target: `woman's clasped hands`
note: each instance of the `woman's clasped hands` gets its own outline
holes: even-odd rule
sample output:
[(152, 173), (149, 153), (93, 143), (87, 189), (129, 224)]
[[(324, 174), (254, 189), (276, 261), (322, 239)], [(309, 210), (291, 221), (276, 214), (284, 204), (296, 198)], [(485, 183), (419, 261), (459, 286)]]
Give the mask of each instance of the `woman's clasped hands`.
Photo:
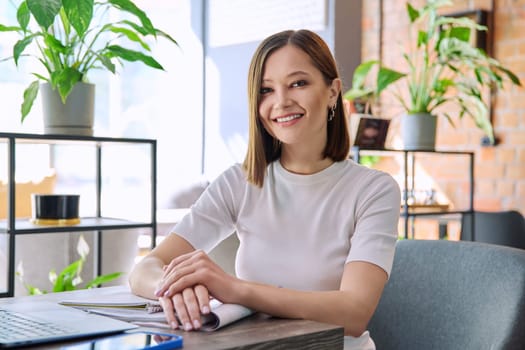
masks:
[(164, 273), (155, 292), (164, 311), (168, 324), (174, 329), (180, 328), (187, 331), (200, 329), (202, 325), (201, 315), (210, 314), (210, 298), (215, 298), (222, 302), (231, 302), (234, 283), (237, 279), (223, 271), (217, 264), (213, 262), (203, 250), (197, 250), (190, 253), (179, 256), (163, 267)]

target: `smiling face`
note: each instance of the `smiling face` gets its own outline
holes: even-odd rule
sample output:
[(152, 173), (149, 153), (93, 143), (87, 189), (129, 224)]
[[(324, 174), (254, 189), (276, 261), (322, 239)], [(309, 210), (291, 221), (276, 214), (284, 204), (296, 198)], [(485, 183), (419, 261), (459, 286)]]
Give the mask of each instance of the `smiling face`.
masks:
[[(333, 161), (341, 161), (348, 158), (350, 143), (346, 116), (343, 108), (342, 85), (335, 60), (326, 42), (315, 31), (303, 30), (287, 30), (273, 34), (262, 41), (255, 51), (250, 63), (247, 82), (249, 122), (248, 147), (243, 164), (247, 177), (247, 181), (259, 187), (263, 185), (268, 165), (278, 159), (283, 163), (283, 158), (289, 166), (290, 161), (309, 165), (327, 159)], [(332, 120), (328, 121), (328, 109), (336, 105)]]
[(309, 56), (302, 50), (292, 45), (287, 45), (272, 53), (267, 59), (264, 65), (258, 110), (260, 118), (267, 132), (284, 144), (282, 145), (313, 144), (323, 147), (326, 143), (327, 135), (328, 109), (335, 104), (340, 88), (340, 80), (334, 79), (329, 86), (323, 77), (322, 73), (313, 65)]

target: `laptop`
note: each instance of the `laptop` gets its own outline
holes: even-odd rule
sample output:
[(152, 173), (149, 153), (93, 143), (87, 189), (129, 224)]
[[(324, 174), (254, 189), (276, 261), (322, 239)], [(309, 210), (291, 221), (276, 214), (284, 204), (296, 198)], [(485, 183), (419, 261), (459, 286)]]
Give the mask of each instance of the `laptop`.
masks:
[(46, 301), (26, 301), (13, 303), (0, 303), (0, 348), (18, 347), (49, 342), (55, 342), (91, 336), (121, 332), (139, 327), (136, 325), (102, 316), (92, 314), (73, 308)]

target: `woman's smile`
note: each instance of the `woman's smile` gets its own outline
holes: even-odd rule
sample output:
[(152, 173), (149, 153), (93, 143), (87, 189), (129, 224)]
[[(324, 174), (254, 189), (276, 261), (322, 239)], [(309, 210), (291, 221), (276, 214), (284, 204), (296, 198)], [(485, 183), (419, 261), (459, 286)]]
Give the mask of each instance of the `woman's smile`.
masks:
[(304, 116), (304, 114), (296, 113), (291, 113), (286, 115), (280, 116), (273, 118), (273, 121), (277, 123), (282, 126), (286, 126), (295, 124), (298, 120)]

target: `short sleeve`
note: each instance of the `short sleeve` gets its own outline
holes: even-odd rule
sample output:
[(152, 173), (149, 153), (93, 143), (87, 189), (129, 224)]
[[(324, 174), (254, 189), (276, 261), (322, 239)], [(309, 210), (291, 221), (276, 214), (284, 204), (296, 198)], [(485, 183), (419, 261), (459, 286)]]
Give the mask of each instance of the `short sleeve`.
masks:
[(401, 200), (399, 186), (391, 176), (385, 173), (377, 172), (374, 176), (370, 176), (367, 184), (363, 187), (363, 191), (359, 197), (356, 209), (356, 220), (354, 233), (351, 239), (351, 248), (345, 263), (353, 261), (364, 261), (372, 263), (384, 269), (389, 276), (392, 268), (395, 250), (395, 246), (398, 236), (398, 226)]
[(191, 208), (188, 214), (178, 223), (174, 227), (172, 232), (184, 238), (196, 249), (202, 249), (208, 252), (221, 241), (234, 232), (237, 214), (236, 203), (239, 202), (238, 198), (245, 182), (243, 172), (239, 165), (230, 168), (220, 175), (216, 180), (211, 183)]

